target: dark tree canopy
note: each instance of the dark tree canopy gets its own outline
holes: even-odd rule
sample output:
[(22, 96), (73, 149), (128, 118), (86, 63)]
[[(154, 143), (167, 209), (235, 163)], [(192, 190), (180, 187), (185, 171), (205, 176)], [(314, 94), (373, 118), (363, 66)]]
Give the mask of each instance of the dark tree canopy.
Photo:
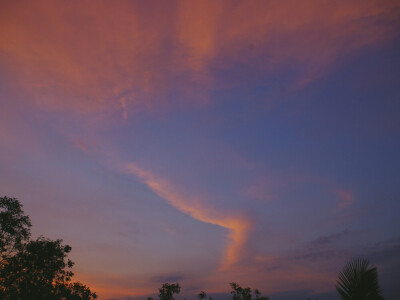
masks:
[(381, 294), (381, 289), (378, 280), (378, 273), (376, 267), (371, 267), (370, 262), (366, 259), (362, 258), (352, 260), (348, 263), (345, 266), (338, 276), (337, 284), (336, 288), (339, 294), (341, 299), (346, 300), (384, 300)]
[(31, 223), (28, 216), (25, 216), (21, 205), (18, 200), (14, 198), (2, 197), (0, 200), (0, 227), (1, 231), (0, 236), (1, 240), (0, 289), (0, 299), (9, 300), (13, 299), (28, 300), (87, 300), (97, 298), (96, 294), (91, 292), (89, 288), (78, 282), (71, 282), (73, 275), (71, 269), (74, 263), (66, 257), (72, 248), (68, 245), (63, 245), (60, 239), (54, 241), (43, 237), (33, 240), (29, 240)]
[(10, 256), (21, 247), (23, 243), (29, 239), (30, 235), (30, 230), (31, 224), (29, 216), (25, 216), (23, 211), (22, 206), (18, 200), (14, 198), (4, 197), (0, 197), (0, 250), (1, 260), (4, 260), (5, 258)]
[(251, 300), (251, 288), (247, 287), (246, 288), (242, 288), (241, 286), (234, 282), (230, 283), (230, 284), (232, 291), (231, 290), (232, 299), (235, 300)]
[(202, 291), (198, 294), (198, 298), (201, 300), (203, 300), (207, 298), (207, 294), (203, 291)]
[[(232, 290), (231, 289), (232, 300), (252, 300), (252, 292), (251, 288), (248, 287), (244, 288), (242, 287), (238, 284), (234, 282), (233, 281), (230, 285)], [(255, 289), (254, 294), (255, 294), (255, 298), (253, 299), (260, 300), (268, 300), (268, 297), (264, 296), (262, 296), (260, 291), (257, 289)]]
[(180, 292), (181, 287), (180, 286), (178, 283), (172, 284), (166, 283), (162, 285), (162, 286), (159, 290), (159, 299), (162, 300), (174, 300), (173, 295), (174, 294), (179, 294)]

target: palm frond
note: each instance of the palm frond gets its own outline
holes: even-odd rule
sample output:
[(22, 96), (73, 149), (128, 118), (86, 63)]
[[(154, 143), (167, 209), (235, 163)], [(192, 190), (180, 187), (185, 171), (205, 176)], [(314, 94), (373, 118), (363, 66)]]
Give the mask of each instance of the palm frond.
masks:
[(342, 300), (384, 300), (381, 294), (381, 291), (378, 280), (378, 273), (376, 267), (371, 267), (369, 260), (362, 258), (354, 259), (347, 263), (341, 272), (339, 273), (336, 288)]

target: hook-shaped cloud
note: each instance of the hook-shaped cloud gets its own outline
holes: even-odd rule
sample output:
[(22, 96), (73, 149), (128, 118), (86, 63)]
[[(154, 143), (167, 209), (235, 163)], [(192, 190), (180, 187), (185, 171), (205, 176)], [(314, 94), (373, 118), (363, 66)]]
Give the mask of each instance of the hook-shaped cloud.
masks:
[(223, 259), (221, 263), (220, 270), (225, 270), (234, 264), (239, 260), (241, 251), (246, 243), (251, 227), (251, 221), (246, 217), (239, 215), (227, 215), (226, 211), (222, 212), (204, 203), (200, 198), (195, 196), (191, 197), (187, 197), (175, 186), (167, 180), (159, 177), (150, 172), (139, 167), (133, 163), (129, 163), (126, 167), (126, 172), (136, 176), (161, 198), (165, 199), (168, 203), (182, 212), (189, 215), (195, 219), (203, 222), (220, 226), (229, 230), (229, 237), (230, 241), (225, 251)]

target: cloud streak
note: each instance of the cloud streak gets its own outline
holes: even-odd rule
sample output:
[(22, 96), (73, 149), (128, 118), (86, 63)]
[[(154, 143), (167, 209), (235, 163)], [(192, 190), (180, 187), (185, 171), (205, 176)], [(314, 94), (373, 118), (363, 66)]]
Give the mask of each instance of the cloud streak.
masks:
[(167, 180), (156, 176), (150, 172), (139, 167), (133, 163), (126, 164), (126, 172), (136, 176), (144, 183), (155, 193), (160, 197), (164, 199), (171, 205), (180, 211), (191, 216), (195, 219), (203, 222), (219, 226), (229, 230), (229, 244), (227, 245), (223, 259), (221, 263), (220, 270), (225, 270), (236, 263), (240, 258), (241, 252), (247, 240), (252, 225), (249, 219), (241, 215), (234, 215), (228, 216), (228, 211), (219, 211), (210, 206), (206, 205), (204, 201), (195, 196), (186, 197), (172, 184)]
[[(123, 109), (122, 118), (126, 119), (139, 111), (164, 109), (173, 106), (201, 106), (212, 101), (209, 94), (217, 87), (228, 87), (244, 85), (261, 71), (267, 77), (289, 71), (292, 75), (286, 85), (293, 88), (302, 87), (329, 72), (338, 58), (366, 46), (389, 40), (398, 34), (400, 7), (397, 1), (353, 1), (349, 2), (293, 1), (278, 2), (254, 1), (249, 2), (211, 1), (194, 2), (178, 1), (166, 4), (158, 3), (156, 7), (141, 2), (119, 1), (117, 5), (106, 2), (87, 2), (20, 1), (3, 3), (0, 12), (0, 46), (2, 66), (27, 90), (34, 96), (31, 101), (43, 108), (54, 110), (67, 110), (79, 113), (106, 111), (117, 112)], [(217, 79), (219, 72), (225, 72), (241, 64), (249, 73), (233, 72), (227, 78)], [(298, 66), (300, 71), (293, 72), (293, 66)], [(167, 99), (172, 93), (175, 99)]]

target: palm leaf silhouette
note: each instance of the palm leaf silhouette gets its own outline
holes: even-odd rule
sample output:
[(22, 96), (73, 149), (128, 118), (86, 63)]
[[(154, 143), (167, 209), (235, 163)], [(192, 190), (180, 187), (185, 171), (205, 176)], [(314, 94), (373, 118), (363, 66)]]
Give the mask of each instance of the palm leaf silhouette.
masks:
[(339, 274), (336, 288), (342, 300), (385, 300), (381, 295), (381, 291), (378, 280), (378, 273), (376, 267), (371, 267), (368, 259), (361, 258), (357, 259), (354, 259), (347, 263), (343, 269)]

